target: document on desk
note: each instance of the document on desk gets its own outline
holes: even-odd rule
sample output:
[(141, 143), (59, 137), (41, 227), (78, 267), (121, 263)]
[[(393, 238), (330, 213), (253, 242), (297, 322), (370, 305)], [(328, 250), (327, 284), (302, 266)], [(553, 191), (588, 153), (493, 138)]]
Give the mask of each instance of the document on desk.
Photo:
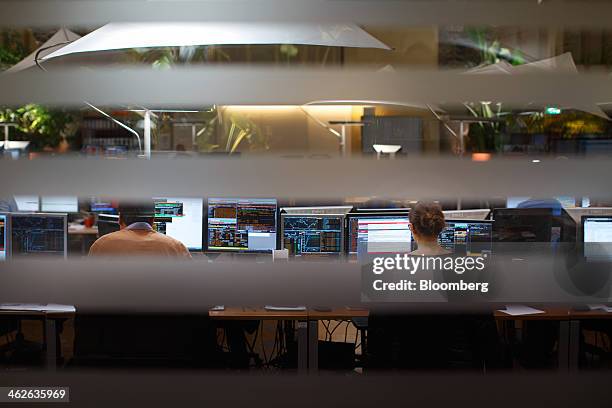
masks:
[(612, 313), (612, 307), (604, 305), (605, 304), (589, 304), (588, 307), (591, 311), (597, 310), (598, 311), (604, 311), (608, 313)]
[(0, 304), (0, 310), (11, 311), (42, 311), (42, 307), (45, 305), (39, 304), (14, 303), (6, 303), (4, 304)]
[(58, 312), (73, 313), (77, 312), (75, 306), (71, 305), (53, 304), (48, 304), (44, 306), (46, 307), (43, 311), (50, 312)]
[(506, 305), (506, 310), (499, 310), (499, 311), (507, 314), (512, 316), (516, 316), (529, 315), (545, 313), (544, 311), (527, 306), (521, 305)]
[(63, 312), (72, 313), (76, 312), (76, 308), (72, 305), (48, 304), (41, 304), (19, 303), (6, 303), (4, 304), (0, 304), (0, 311), (4, 310), (7, 311), (25, 311), (48, 312)]

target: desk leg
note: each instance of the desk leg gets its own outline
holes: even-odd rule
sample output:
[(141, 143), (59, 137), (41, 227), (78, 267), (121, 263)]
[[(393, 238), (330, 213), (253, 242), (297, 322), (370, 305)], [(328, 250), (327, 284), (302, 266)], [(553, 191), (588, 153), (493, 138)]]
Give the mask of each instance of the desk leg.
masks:
[(579, 366), (580, 348), (580, 320), (573, 320), (569, 322), (569, 362), (568, 366), (570, 371), (574, 371), (578, 370)]
[(298, 353), (298, 371), (301, 375), (307, 373), (308, 369), (308, 321), (297, 321)]
[(46, 369), (49, 371), (56, 371), (57, 355), (57, 341), (56, 324), (55, 320), (46, 318), (44, 321), (45, 328), (44, 332), (45, 342)]
[(318, 320), (310, 320), (308, 323), (308, 369), (311, 374), (318, 372)]
[(558, 367), (559, 371), (565, 371), (569, 370), (570, 342), (570, 320), (562, 320), (558, 323), (560, 324), (559, 329), (558, 357)]

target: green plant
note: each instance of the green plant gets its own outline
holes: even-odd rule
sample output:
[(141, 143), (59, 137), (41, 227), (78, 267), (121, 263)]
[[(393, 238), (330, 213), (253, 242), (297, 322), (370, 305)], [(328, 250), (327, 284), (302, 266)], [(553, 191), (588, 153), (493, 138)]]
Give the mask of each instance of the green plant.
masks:
[(248, 151), (264, 151), (270, 149), (267, 143), (267, 139), (259, 127), (251, 120), (241, 115), (232, 113), (229, 118), (230, 127), (227, 135), (225, 151), (231, 154), (236, 153), (241, 145), (246, 144)]
[(492, 103), (486, 102), (478, 103), (465, 103), (464, 105), (475, 118), (481, 118), (486, 120), (470, 124), (468, 139), (469, 146), (473, 152), (485, 152), (498, 151), (501, 147), (501, 136), (505, 126), (505, 122), (497, 120), (506, 114), (502, 110), (502, 103), (495, 104), (495, 109), (492, 108)]
[(21, 137), (30, 140), (34, 149), (41, 149), (47, 147), (57, 147), (63, 138), (70, 137), (69, 131), (70, 125), (74, 122), (74, 118), (69, 114), (63, 111), (51, 110), (39, 105), (33, 104), (29, 104), (16, 109), (5, 109), (0, 112), (0, 122), (7, 123), (15, 123), (19, 132)]
[(495, 64), (503, 60), (513, 65), (521, 65), (526, 63), (526, 57), (522, 51), (503, 47), (499, 40), (492, 38), (492, 35), (489, 30), (483, 29), (472, 29), (467, 30), (468, 36), (480, 52), (481, 56), (480, 64), (482, 65)]
[(0, 71), (7, 69), (19, 62), (28, 55), (29, 51), (25, 47), (19, 33), (14, 30), (8, 30), (0, 32)]

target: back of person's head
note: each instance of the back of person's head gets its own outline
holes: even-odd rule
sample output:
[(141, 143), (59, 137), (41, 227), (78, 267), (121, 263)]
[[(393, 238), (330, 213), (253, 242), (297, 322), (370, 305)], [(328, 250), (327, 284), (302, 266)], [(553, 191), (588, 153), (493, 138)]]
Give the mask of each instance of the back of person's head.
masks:
[(120, 218), (120, 222), (125, 225), (128, 226), (135, 223), (142, 222), (151, 224), (153, 222), (155, 215), (155, 205), (152, 199), (140, 199), (138, 200), (121, 200), (119, 203), (118, 210)]
[(418, 202), (409, 214), (409, 218), (415, 233), (422, 237), (427, 238), (436, 239), (440, 233), (446, 226), (445, 217), (439, 204), (432, 202)]

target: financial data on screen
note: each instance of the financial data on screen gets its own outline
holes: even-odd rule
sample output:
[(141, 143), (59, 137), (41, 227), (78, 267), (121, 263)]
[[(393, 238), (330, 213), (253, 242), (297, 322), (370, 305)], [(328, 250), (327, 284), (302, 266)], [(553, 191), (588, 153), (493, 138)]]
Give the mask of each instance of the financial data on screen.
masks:
[(208, 203), (208, 250), (217, 251), (265, 252), (276, 249), (277, 233), (277, 199), (209, 198)]
[(154, 199), (155, 205), (155, 229), (159, 232), (181, 241), (188, 249), (195, 251), (203, 250), (203, 199), (199, 198), (159, 197)]

